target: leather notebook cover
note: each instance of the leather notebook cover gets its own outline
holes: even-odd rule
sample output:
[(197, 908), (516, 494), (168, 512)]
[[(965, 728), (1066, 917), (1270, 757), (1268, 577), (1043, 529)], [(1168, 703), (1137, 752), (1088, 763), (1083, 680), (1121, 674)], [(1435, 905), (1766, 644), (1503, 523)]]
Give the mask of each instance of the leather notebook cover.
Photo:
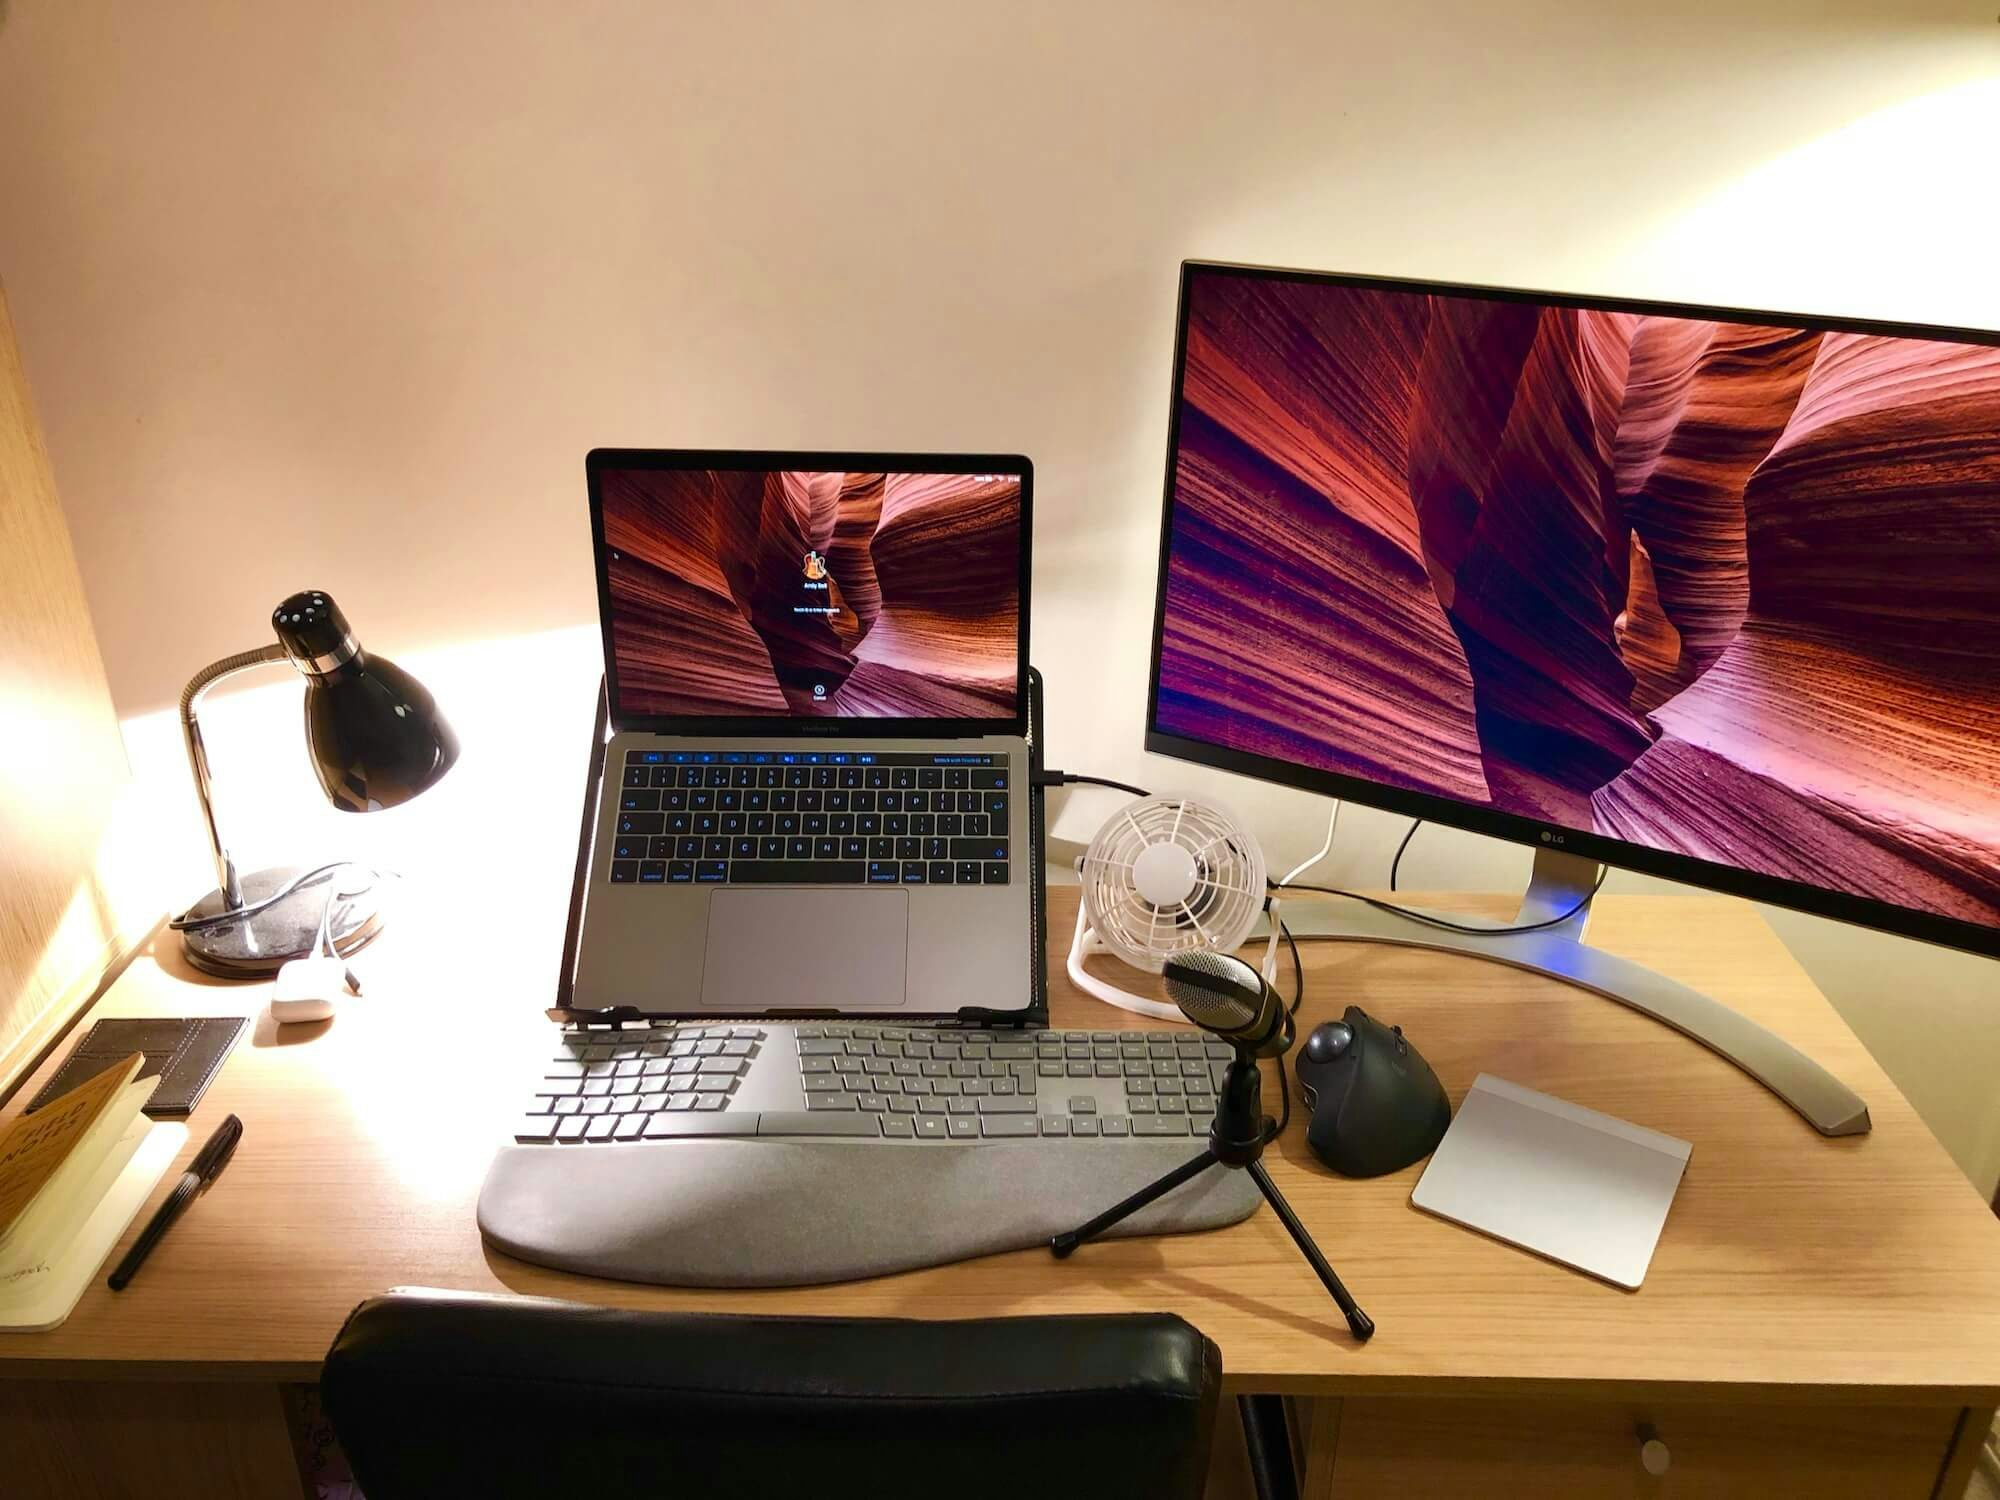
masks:
[(208, 1086), (245, 1025), (242, 1017), (175, 1018), (106, 1018), (95, 1023), (23, 1112), (29, 1114), (106, 1068), (138, 1052), (146, 1058), (138, 1078), (159, 1077), (161, 1081), (143, 1113), (155, 1119), (180, 1119), (189, 1114)]

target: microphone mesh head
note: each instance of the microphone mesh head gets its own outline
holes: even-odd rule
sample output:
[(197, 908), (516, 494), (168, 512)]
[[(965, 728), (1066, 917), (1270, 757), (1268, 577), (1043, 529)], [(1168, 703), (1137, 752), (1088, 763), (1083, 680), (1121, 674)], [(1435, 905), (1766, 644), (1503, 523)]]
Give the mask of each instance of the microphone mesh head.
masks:
[(1242, 1030), (1256, 1020), (1262, 1006), (1263, 988), (1260, 976), (1249, 964), (1231, 955), (1195, 950), (1173, 955), (1164, 967), (1166, 994), (1193, 1023), (1224, 1034)]

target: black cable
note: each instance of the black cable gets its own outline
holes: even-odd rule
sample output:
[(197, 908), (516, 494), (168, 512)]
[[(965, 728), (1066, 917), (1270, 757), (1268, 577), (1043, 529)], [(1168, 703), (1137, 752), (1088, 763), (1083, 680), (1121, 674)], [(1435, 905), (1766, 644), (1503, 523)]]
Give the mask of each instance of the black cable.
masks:
[(1045, 787), (1078, 784), (1088, 784), (1120, 791), (1139, 797), (1146, 797), (1151, 795), (1147, 790), (1128, 783), (1101, 777), (1046, 769), (1037, 777), (1037, 784)]
[[(1288, 946), (1291, 955), (1294, 973), (1294, 994), (1286, 1013), (1288, 1023), (1296, 1014), (1302, 1002), (1304, 982), (1302, 961), (1296, 940), (1281, 919), (1278, 928)], [(1267, 1142), (1278, 1138), (1288, 1126), (1291, 1109), (1287, 1068), (1282, 1054), (1276, 1062), (1281, 1094), (1281, 1116), (1266, 1138)]]
[[(337, 870), (357, 865), (356, 861), (342, 860), (322, 865), (297, 876), (260, 901), (241, 908), (229, 909), (199, 917), (192, 915), (193, 909), (169, 920), (167, 926), (174, 931), (202, 930), (249, 918), (277, 904), (308, 884)], [(370, 890), (380, 877), (379, 872), (371, 870), (372, 880), (361, 891)]]
[(1394, 854), (1389, 875), (1389, 889), (1393, 892), (1397, 890), (1398, 875), (1400, 863), (1416, 832), (1422, 826), (1424, 819), (1415, 819), (1405, 833)]
[(1328, 887), (1296, 884), (1272, 888), (1283, 891), (1303, 891), (1355, 900), (1371, 907), (1431, 927), (1464, 934), (1500, 936), (1528, 933), (1562, 925), (1587, 907), (1601, 888), (1608, 874), (1608, 867), (1600, 867), (1598, 877), (1590, 890), (1565, 912), (1538, 922), (1506, 926), (1492, 926), (1458, 923), (1352, 891)]

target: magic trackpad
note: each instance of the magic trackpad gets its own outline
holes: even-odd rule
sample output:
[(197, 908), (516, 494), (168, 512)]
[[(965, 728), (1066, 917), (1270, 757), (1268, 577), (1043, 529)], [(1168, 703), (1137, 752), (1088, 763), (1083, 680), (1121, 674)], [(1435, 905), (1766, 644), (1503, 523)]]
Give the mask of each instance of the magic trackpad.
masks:
[(905, 1005), (908, 895), (900, 889), (793, 890), (720, 890), (711, 896), (702, 993), (703, 1010), (727, 1011), (817, 1008), (870, 1011)]

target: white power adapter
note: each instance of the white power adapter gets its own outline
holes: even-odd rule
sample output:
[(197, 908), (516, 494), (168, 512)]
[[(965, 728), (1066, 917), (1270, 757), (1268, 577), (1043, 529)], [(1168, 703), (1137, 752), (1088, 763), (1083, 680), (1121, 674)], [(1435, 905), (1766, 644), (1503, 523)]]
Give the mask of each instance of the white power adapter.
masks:
[(340, 957), (314, 956), (288, 961), (278, 971), (270, 1007), (272, 1017), (279, 1025), (323, 1020), (332, 1016), (342, 995), (347, 992), (358, 995), (361, 987)]

